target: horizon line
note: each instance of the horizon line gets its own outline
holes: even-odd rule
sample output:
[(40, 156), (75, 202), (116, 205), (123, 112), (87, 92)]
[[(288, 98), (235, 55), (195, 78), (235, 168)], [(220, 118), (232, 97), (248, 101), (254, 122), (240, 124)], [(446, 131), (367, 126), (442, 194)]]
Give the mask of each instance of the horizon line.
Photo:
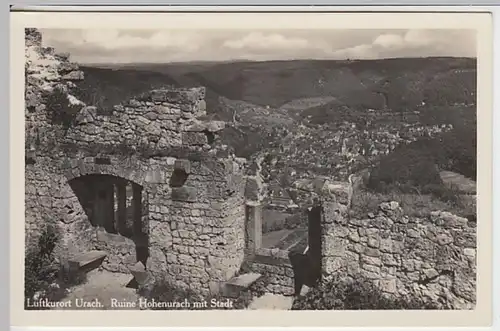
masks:
[(122, 65), (145, 64), (175, 64), (212, 63), (217, 64), (241, 62), (253, 63), (278, 62), (320, 61), (341, 62), (377, 61), (383, 60), (414, 59), (464, 59), (477, 60), (477, 56), (473, 57), (461, 56), (453, 56), (437, 56), (393, 57), (366, 59), (358, 59), (354, 58), (338, 59), (307, 58), (289, 59), (273, 59), (261, 60), (241, 59), (219, 60), (202, 60), (180, 61), (173, 61), (159, 62), (155, 61), (147, 62), (143, 61), (133, 62), (94, 62), (72, 61), (81, 65)]

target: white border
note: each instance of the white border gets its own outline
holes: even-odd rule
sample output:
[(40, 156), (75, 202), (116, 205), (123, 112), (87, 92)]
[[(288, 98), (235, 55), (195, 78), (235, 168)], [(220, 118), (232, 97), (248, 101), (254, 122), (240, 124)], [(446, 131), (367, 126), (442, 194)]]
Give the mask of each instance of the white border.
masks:
[[(432, 11), (438, 10), (443, 11), (468, 11), (472, 8), (468, 7), (391, 7), (378, 8), (370, 7), (366, 8), (360, 7), (329, 7), (330, 10), (355, 11), (363, 10), (376, 11), (399, 11), (403, 10), (408, 11), (428, 11), (432, 9)], [(500, 47), (498, 41), (498, 36), (500, 32), (499, 24), (497, 23), (498, 19), (495, 19), (494, 25), (495, 27), (495, 53), (500, 52)], [(488, 7), (476, 7), (471, 9), (477, 11), (490, 11), (495, 12), (496, 16), (500, 15), (500, 11), (496, 8)], [(328, 8), (324, 7), (306, 7), (299, 10), (311, 11), (318, 11), (319, 8), (327, 12)], [(53, 330), (56, 328), (12, 328), (12, 330)], [(493, 69), (495, 73), (495, 86), (499, 85), (498, 76), (499, 71), (498, 66), (494, 65)], [(495, 314), (495, 318), (498, 322), (498, 316), (500, 311), (495, 301), (495, 305), (493, 311)], [(499, 244), (494, 239), (493, 243), (495, 247), (495, 256), (499, 256), (498, 252)], [(494, 264), (496, 277), (492, 278), (496, 280), (499, 279), (498, 265)], [(498, 289), (498, 285), (494, 287), (495, 298), (500, 297)], [(271, 10), (271, 7), (257, 7), (256, 9), (263, 11)], [(172, 8), (179, 9), (179, 7), (160, 7), (159, 9), (163, 10), (168, 9), (172, 12)], [(249, 7), (240, 7), (238, 9), (244, 11), (249, 9)], [(88, 330), (88, 328), (71, 328), (74, 330)], [(495, 99), (494, 109), (498, 108), (498, 103)], [(380, 330), (388, 328), (371, 328), (371, 330)], [(494, 118), (494, 123), (498, 125), (496, 114)], [(230, 10), (234, 12), (238, 7), (231, 7)], [(292, 12), (297, 10), (299, 8), (295, 7), (290, 9)], [(112, 7), (111, 10), (118, 10), (120, 7)], [(496, 209), (498, 204), (494, 204), (495, 211), (494, 215), (496, 215)], [(278, 7), (278, 8), (281, 12), (285, 9), (282, 7)], [(498, 236), (498, 226), (495, 226), (496, 232)], [(478, 327), (475, 327), (470, 330), (478, 330)], [(152, 10), (152, 7), (148, 7), (148, 11)], [(200, 10), (200, 8), (196, 6), (195, 10)], [(70, 328), (69, 327), (64, 327), (65, 330)], [(206, 9), (213, 10), (212, 7)], [(409, 330), (413, 330), (416, 328), (410, 328)], [(160, 328), (157, 330), (166, 329), (164, 328)], [(333, 328), (337, 330), (342, 328)], [(353, 328), (357, 330), (362, 328)], [(493, 179), (496, 179), (495, 174)]]

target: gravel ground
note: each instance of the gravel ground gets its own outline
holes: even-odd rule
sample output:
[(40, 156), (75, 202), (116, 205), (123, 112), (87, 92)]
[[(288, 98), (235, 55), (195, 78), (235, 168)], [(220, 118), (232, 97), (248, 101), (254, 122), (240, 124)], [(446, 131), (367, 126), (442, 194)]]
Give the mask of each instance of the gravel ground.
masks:
[[(137, 307), (139, 298), (134, 288), (126, 287), (133, 277), (128, 274), (113, 273), (105, 271), (93, 270), (87, 274), (87, 282), (76, 286), (70, 289), (68, 295), (60, 301), (72, 301), (72, 306), (64, 309), (72, 310), (85, 310), (89, 309), (104, 310), (118, 309), (123, 310), (137, 310), (139, 308), (120, 306), (112, 306), (113, 299), (120, 303), (135, 303)], [(293, 297), (267, 293), (262, 296), (254, 299), (250, 304), (247, 309), (254, 310), (290, 310), (293, 302)], [(82, 302), (94, 303), (95, 307), (81, 307)], [(96, 301), (101, 304), (95, 304)], [(80, 307), (77, 307), (78, 302)]]
[(292, 306), (293, 302), (293, 297), (289, 296), (278, 295), (276, 294), (267, 293), (262, 296), (255, 299), (250, 303), (248, 309), (253, 310), (290, 310)]
[[(81, 285), (76, 286), (70, 289), (69, 294), (63, 299), (60, 301), (70, 301), (73, 303), (71, 308), (65, 308), (70, 309), (84, 310), (91, 309), (105, 310), (116, 309), (139, 309), (137, 308), (112, 307), (112, 299), (114, 299), (118, 302), (125, 302), (130, 303), (138, 301), (139, 297), (136, 293), (136, 289), (127, 287), (127, 284), (133, 279), (133, 275), (127, 274), (113, 273), (105, 271), (93, 270), (87, 274), (87, 282)], [(93, 302), (97, 299), (101, 305), (96, 307), (76, 307), (77, 300), (87, 302)]]

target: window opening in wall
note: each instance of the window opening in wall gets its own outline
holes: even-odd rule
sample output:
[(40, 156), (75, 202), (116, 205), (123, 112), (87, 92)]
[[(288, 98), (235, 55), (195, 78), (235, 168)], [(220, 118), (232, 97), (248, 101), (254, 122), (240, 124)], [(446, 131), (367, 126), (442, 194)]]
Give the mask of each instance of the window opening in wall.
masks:
[(182, 187), (185, 183), (187, 181), (188, 175), (184, 170), (180, 169), (175, 169), (172, 174), (170, 181), (170, 187)]
[(216, 137), (214, 133), (209, 131), (204, 131), (205, 135), (206, 135), (208, 144), (212, 145), (215, 141), (215, 137)]

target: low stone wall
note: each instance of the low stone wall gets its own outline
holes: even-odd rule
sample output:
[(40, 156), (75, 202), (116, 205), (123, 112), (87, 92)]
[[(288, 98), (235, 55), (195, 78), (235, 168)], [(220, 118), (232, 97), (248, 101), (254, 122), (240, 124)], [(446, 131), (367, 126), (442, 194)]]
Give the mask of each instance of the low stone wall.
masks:
[(133, 240), (117, 234), (111, 234), (101, 230), (97, 230), (97, 238), (95, 246), (96, 249), (107, 252), (107, 256), (102, 263), (102, 268), (111, 272), (129, 273), (129, 269), (128, 268), (132, 266), (137, 262), (136, 249), (136, 245)]
[(292, 267), (288, 258), (288, 252), (283, 250), (275, 249), (268, 249), (260, 248), (251, 262), (250, 267), (253, 272), (262, 273), (263, 277), (250, 287), (250, 291), (254, 293), (261, 293), (265, 292), (277, 294), (289, 295), (293, 295), (294, 291), (294, 275)]
[(281, 264), (269, 264), (253, 262), (252, 265), (253, 270), (263, 275), (263, 278), (256, 282), (250, 289), (251, 291), (261, 293), (263, 292), (286, 295), (293, 295), (294, 291), (294, 284), (293, 271), (291, 265)]
[(348, 276), (354, 277), (361, 275), (374, 281), (385, 293), (398, 296), (412, 294), (441, 305), (446, 308), (461, 309), (473, 309), (476, 299), (476, 229), (474, 224), (469, 224), (468, 220), (445, 212), (433, 212), (428, 218), (412, 218), (405, 215), (397, 202), (382, 203), (378, 212), (373, 218), (359, 220), (355, 219), (348, 219), (345, 206), (335, 202), (324, 202), (323, 207), (323, 275), (327, 276), (341, 270), (346, 270)]

